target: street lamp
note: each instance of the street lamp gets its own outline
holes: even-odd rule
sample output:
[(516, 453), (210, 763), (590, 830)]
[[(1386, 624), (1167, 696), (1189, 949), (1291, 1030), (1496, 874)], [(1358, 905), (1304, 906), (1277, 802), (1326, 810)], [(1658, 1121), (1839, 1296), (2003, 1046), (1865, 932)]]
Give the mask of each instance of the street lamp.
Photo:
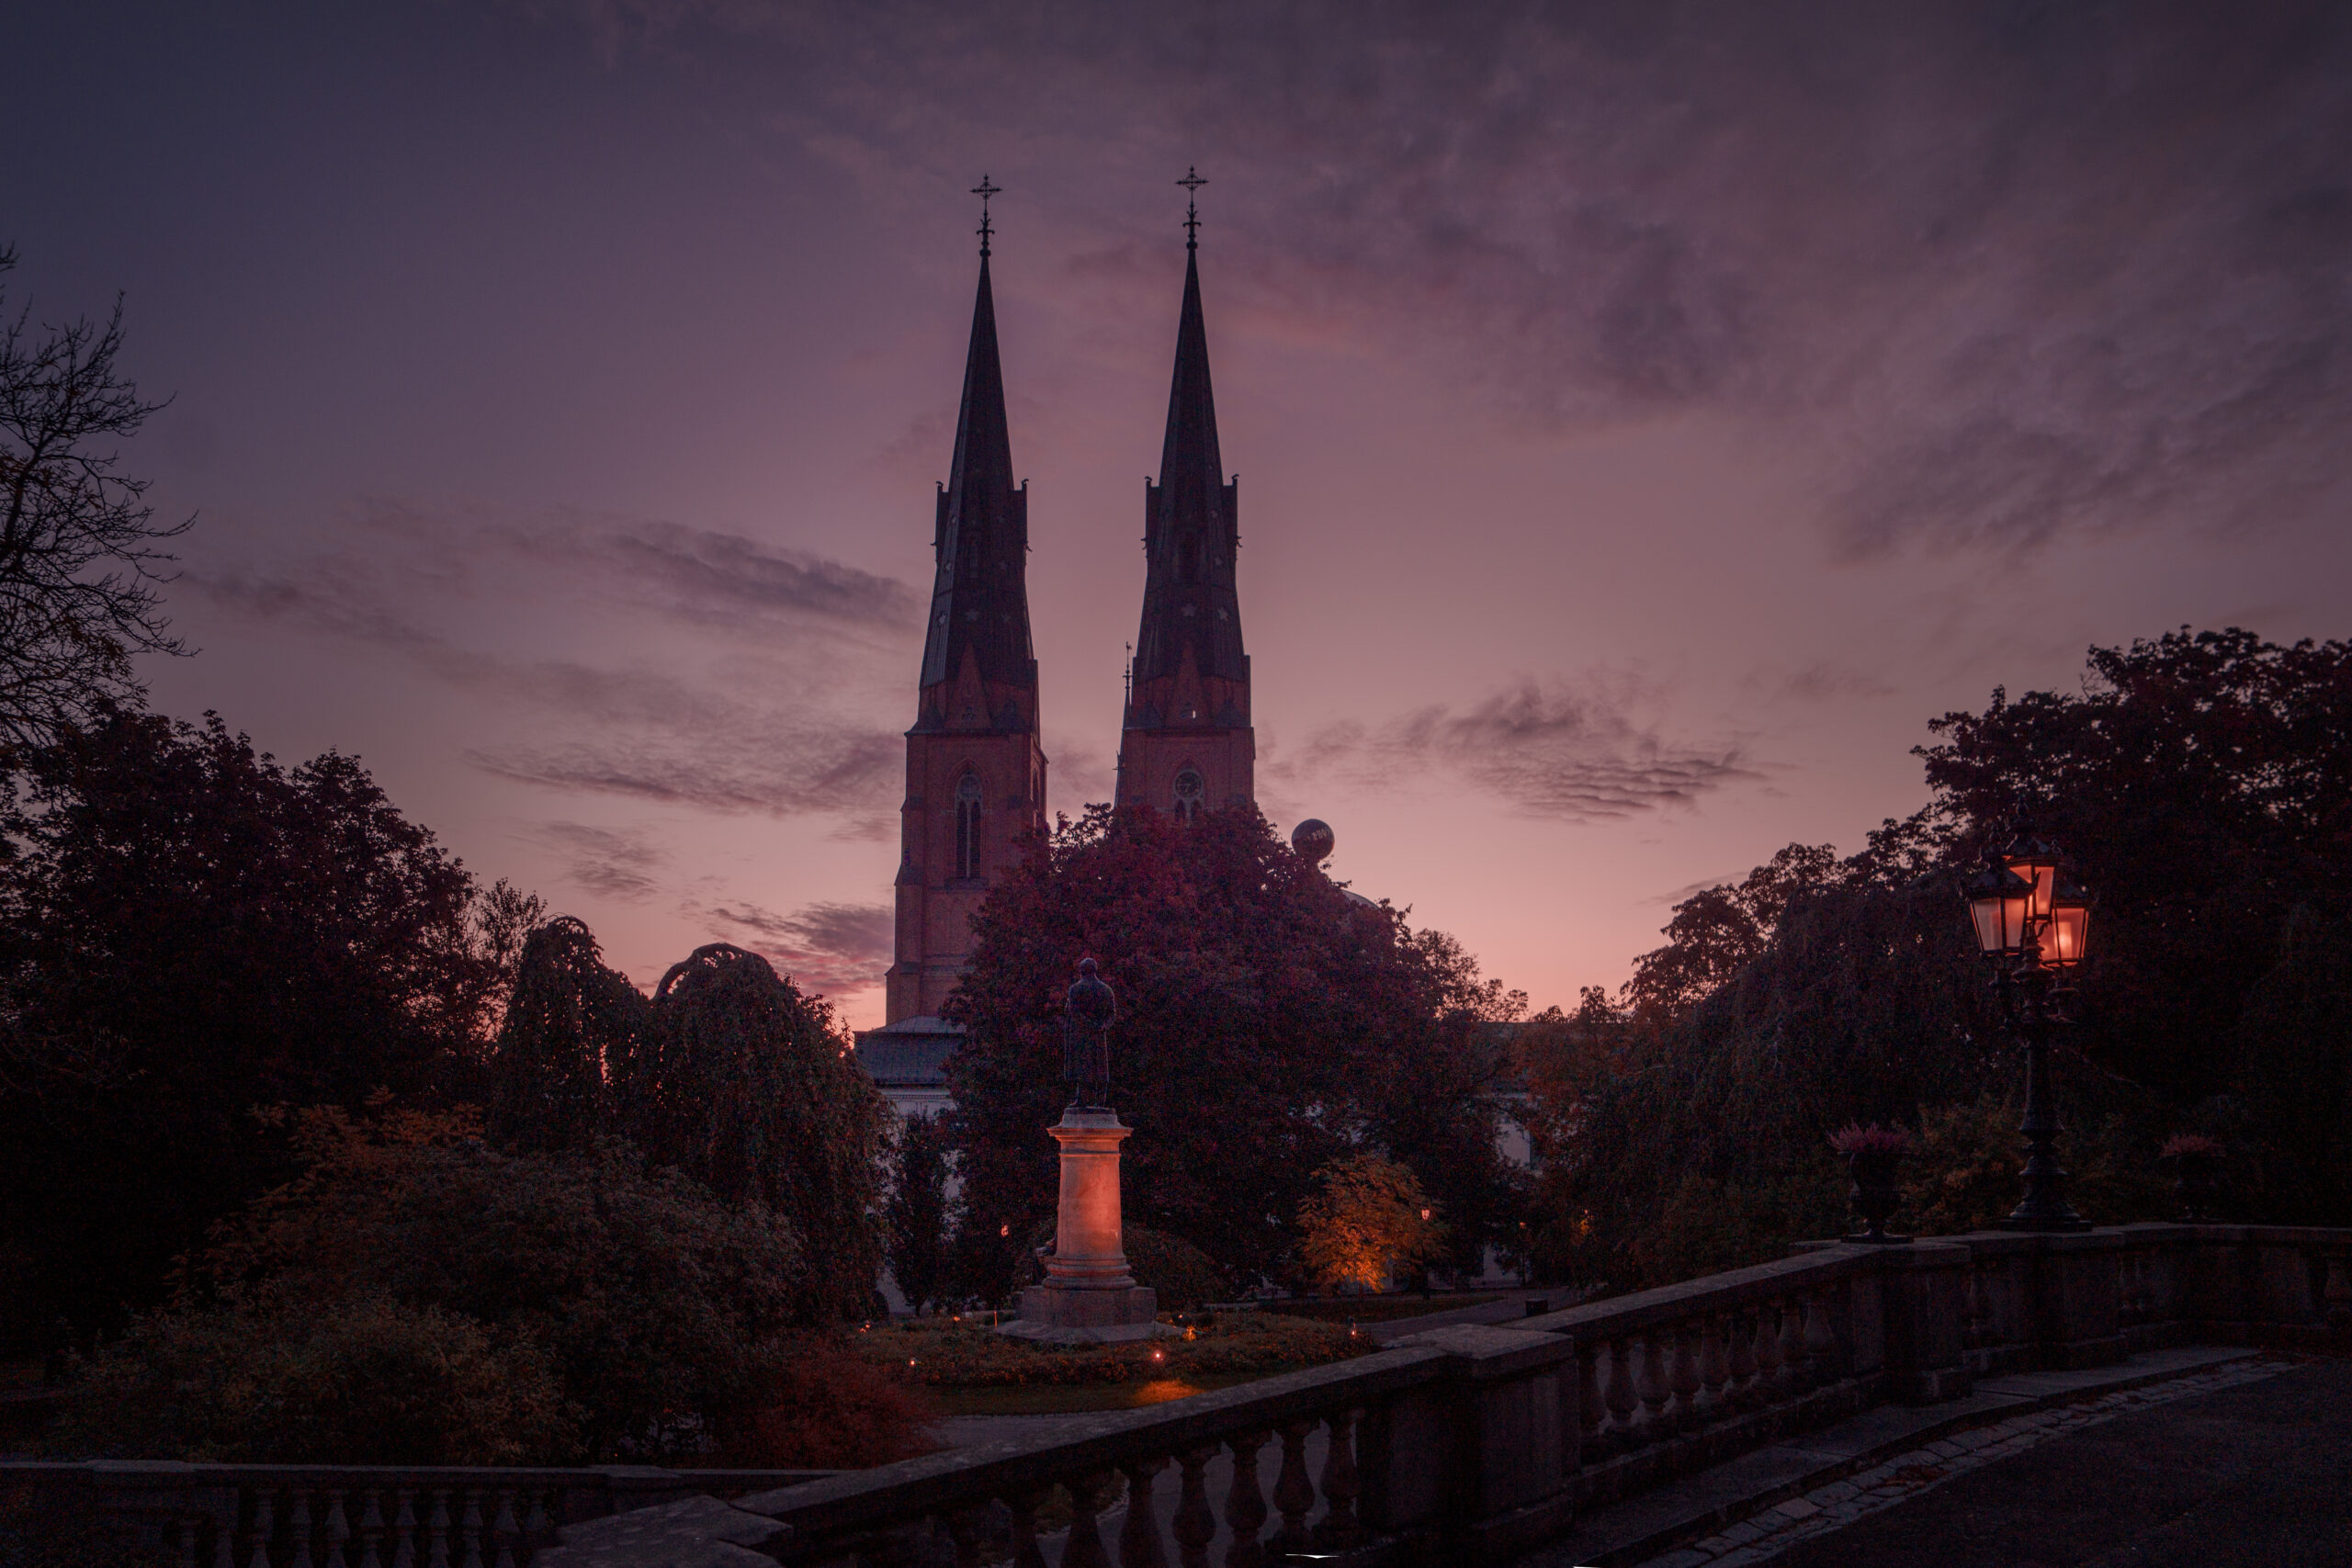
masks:
[(1981, 953), (1995, 964), (1995, 985), (2005, 1014), (2024, 1041), (2028, 1061), (2026, 1108), (2021, 1128), (2030, 1154), (2023, 1172), (2026, 1194), (2002, 1228), (2042, 1232), (2073, 1232), (2090, 1228), (2062, 1195), (2066, 1173), (2057, 1163), (2053, 1142), (2061, 1130), (2050, 1088), (2048, 1033), (2052, 1018), (2052, 993), (2058, 979), (2086, 958), (2090, 900), (2083, 891), (2060, 874), (2061, 856), (2054, 844), (2023, 834), (1987, 858), (1986, 867), (1962, 885)]

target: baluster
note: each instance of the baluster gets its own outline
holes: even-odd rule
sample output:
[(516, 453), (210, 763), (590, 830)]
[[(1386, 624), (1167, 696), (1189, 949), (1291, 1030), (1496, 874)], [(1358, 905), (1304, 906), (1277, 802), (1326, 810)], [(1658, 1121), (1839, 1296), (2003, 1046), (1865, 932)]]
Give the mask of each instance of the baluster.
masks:
[(380, 1554), (380, 1545), (385, 1528), (385, 1522), (381, 1508), (381, 1489), (368, 1489), (363, 1493), (364, 1504), (358, 1531), (361, 1543), (360, 1568), (384, 1568)]
[(252, 1549), (249, 1568), (271, 1568), (269, 1544), (275, 1527), (274, 1495), (270, 1490), (256, 1488), (254, 1495), (254, 1522), (251, 1540)]
[(1724, 1314), (1710, 1313), (1704, 1320), (1701, 1344), (1699, 1373), (1702, 1384), (1702, 1409), (1706, 1420), (1719, 1420), (1731, 1414), (1726, 1390), (1731, 1375), (1727, 1339), (1728, 1326)]
[(1037, 1541), (1035, 1516), (1035, 1510), (1044, 1495), (1040, 1491), (1008, 1495), (1003, 1499), (1011, 1516), (1011, 1561), (1014, 1568), (1046, 1568)]
[(981, 1546), (983, 1530), (980, 1513), (977, 1510), (966, 1509), (944, 1516), (941, 1522), (953, 1548), (956, 1568), (980, 1568), (984, 1560)]
[(1759, 1304), (1757, 1314), (1755, 1353), (1757, 1366), (1756, 1402), (1759, 1406), (1768, 1405), (1784, 1397), (1786, 1391), (1784, 1360), (1780, 1348), (1780, 1330), (1781, 1304), (1775, 1301)]
[(1178, 1546), (1182, 1568), (1208, 1568), (1208, 1549), (1215, 1536), (1216, 1520), (1205, 1495), (1204, 1469), (1217, 1450), (1212, 1446), (1182, 1451), (1177, 1458), (1181, 1472), (1180, 1501), (1171, 1521), (1171, 1533)]
[(214, 1540), (212, 1568), (236, 1568), (235, 1552), (235, 1539), (243, 1506), (243, 1495), (241, 1489), (231, 1493), (229, 1514), (224, 1519), (216, 1516), (213, 1521)]
[(1623, 1452), (1639, 1445), (1634, 1418), (1637, 1404), (1630, 1339), (1622, 1337), (1611, 1340), (1608, 1346), (1611, 1366), (1602, 1398), (1610, 1416), (1606, 1436), (1607, 1444), (1612, 1451)]
[(1074, 1478), (1068, 1483), (1072, 1504), (1072, 1520), (1060, 1561), (1062, 1568), (1111, 1568), (1099, 1531), (1096, 1517), (1106, 1505), (1113, 1479), (1106, 1472)]
[(1828, 1321), (1826, 1299), (1820, 1292), (1805, 1296), (1804, 1304), (1804, 1343), (1809, 1378), (1815, 1387), (1836, 1381), (1837, 1369), (1834, 1364), (1836, 1341)]
[(1319, 1484), (1327, 1506), (1326, 1517), (1315, 1529), (1315, 1543), (1327, 1551), (1345, 1551), (1362, 1543), (1365, 1535), (1355, 1510), (1360, 1490), (1354, 1450), (1357, 1411), (1345, 1409), (1328, 1416), (1329, 1446)]
[(484, 1494), (481, 1488), (469, 1488), (464, 1494), (461, 1528), (461, 1568), (485, 1568), (481, 1551), (484, 1521), (481, 1506)]
[(1168, 1462), (1165, 1459), (1155, 1459), (1120, 1467), (1127, 1486), (1126, 1514), (1118, 1542), (1120, 1568), (1166, 1568), (1153, 1488), (1154, 1479)]
[(1636, 1366), (1635, 1389), (1643, 1405), (1638, 1435), (1644, 1444), (1660, 1441), (1671, 1433), (1672, 1427), (1667, 1412), (1671, 1393), (1668, 1372), (1670, 1348), (1666, 1336), (1655, 1328), (1644, 1333), (1642, 1355)]
[(2329, 1255), (2322, 1293), (2324, 1319), (2327, 1325), (2340, 1333), (2352, 1330), (2352, 1269), (2347, 1269), (2346, 1258), (2340, 1254)]
[(1688, 1433), (1697, 1429), (1703, 1419), (1697, 1406), (1697, 1396), (1701, 1384), (1697, 1353), (1697, 1325), (1685, 1322), (1671, 1333), (1672, 1355), (1669, 1384), (1673, 1396), (1669, 1414), (1674, 1431)]
[(547, 1499), (553, 1494), (548, 1488), (530, 1488), (526, 1495), (529, 1501), (529, 1509), (524, 1523), (524, 1547), (526, 1553), (535, 1554), (538, 1549), (550, 1541), (555, 1528), (546, 1507)]
[(196, 1544), (197, 1537), (197, 1520), (186, 1519), (179, 1524), (178, 1540), (177, 1568), (197, 1568)]
[(1964, 1348), (1973, 1350), (1984, 1348), (1988, 1340), (1987, 1313), (1982, 1267), (1972, 1261), (1966, 1276), (1966, 1285), (1962, 1314), (1962, 1340)]
[(1317, 1500), (1305, 1459), (1305, 1444), (1316, 1423), (1297, 1420), (1281, 1427), (1282, 1456), (1272, 1499), (1283, 1520), (1272, 1540), (1279, 1556), (1307, 1551), (1313, 1543), (1306, 1521)]
[(492, 1531), (496, 1546), (495, 1568), (518, 1568), (517, 1548), (520, 1543), (521, 1529), (514, 1506), (516, 1493), (511, 1486), (497, 1489)]
[(326, 1568), (349, 1568), (345, 1545), (352, 1537), (345, 1507), (345, 1491), (338, 1488), (328, 1492), (328, 1508), (324, 1529), (327, 1545)]
[(1730, 1340), (1729, 1351), (1730, 1403), (1734, 1410), (1753, 1410), (1763, 1402), (1758, 1385), (1759, 1370), (1756, 1351), (1758, 1313), (1744, 1309), (1733, 1314), (1729, 1320)]
[(1231, 1535), (1224, 1568), (1260, 1568), (1267, 1561), (1259, 1535), (1269, 1514), (1258, 1477), (1258, 1454), (1272, 1433), (1261, 1430), (1227, 1439), (1235, 1468), (1226, 1504), (1225, 1522)]
[(418, 1521), (413, 1506), (417, 1491), (413, 1488), (403, 1487), (397, 1490), (393, 1568), (415, 1568)]
[(1602, 1451), (1602, 1423), (1607, 1411), (1602, 1400), (1599, 1359), (1606, 1348), (1589, 1340), (1577, 1344), (1577, 1419), (1574, 1430), (1578, 1448), (1572, 1468), (1599, 1461)]
[(426, 1526), (427, 1535), (426, 1568), (451, 1568), (449, 1554), (449, 1537), (452, 1522), (448, 1507), (451, 1492), (449, 1488), (433, 1488), (432, 1505)]
[(1804, 1394), (1810, 1387), (1804, 1344), (1804, 1321), (1801, 1299), (1792, 1297), (1781, 1303), (1779, 1334), (1779, 1348), (1782, 1365), (1783, 1385), (1788, 1395), (1792, 1397)]
[(311, 1550), (311, 1533), (312, 1518), (309, 1489), (298, 1488), (293, 1491), (293, 1506), (288, 1521), (288, 1557), (291, 1568), (315, 1568)]

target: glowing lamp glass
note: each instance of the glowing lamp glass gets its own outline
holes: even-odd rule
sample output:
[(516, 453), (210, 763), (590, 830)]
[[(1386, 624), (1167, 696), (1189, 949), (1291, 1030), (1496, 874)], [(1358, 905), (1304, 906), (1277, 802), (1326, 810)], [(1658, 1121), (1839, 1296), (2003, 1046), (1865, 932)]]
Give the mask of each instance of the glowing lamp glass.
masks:
[(2037, 922), (2049, 919), (2053, 898), (2060, 855), (2053, 845), (2036, 839), (2019, 836), (2001, 852), (2000, 861), (2020, 881), (2028, 885), (2030, 903), (2027, 918)]
[(1965, 892), (1981, 953), (1990, 956), (2014, 956), (2024, 949), (2032, 907), (2032, 886), (2005, 869), (1987, 872), (1969, 880)]
[(2042, 939), (2042, 962), (2049, 967), (2064, 969), (2081, 963), (2086, 955), (2090, 907), (2088, 900), (2074, 889), (2061, 889), (2054, 897), (2048, 928)]

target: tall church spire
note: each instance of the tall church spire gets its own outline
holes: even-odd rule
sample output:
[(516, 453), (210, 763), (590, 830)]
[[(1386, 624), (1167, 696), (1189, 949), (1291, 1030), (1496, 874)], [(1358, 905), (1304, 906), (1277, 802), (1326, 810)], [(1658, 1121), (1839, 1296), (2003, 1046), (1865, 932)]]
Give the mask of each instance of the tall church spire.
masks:
[(967, 649), (976, 656), (981, 679), (1035, 687), (1035, 674), (1025, 596), (1026, 495), (1014, 482), (984, 228), (984, 243), (956, 434), (948, 480), (940, 490), (934, 542), (936, 578), (921, 679), (926, 690), (958, 675)]
[[(1252, 799), (1254, 743), (1250, 718), (1250, 662), (1243, 647), (1238, 595), (1238, 486), (1224, 474), (1216, 418), (1197, 259), (1197, 209), (1187, 205), (1187, 265), (1159, 478), (1146, 484), (1147, 581), (1122, 748), (1120, 797), (1182, 813)], [(1188, 190), (1205, 183), (1188, 172)]]
[[(1028, 837), (1043, 829), (1047, 767), (1037, 731), (1039, 685), (1025, 595), (1026, 489), (1014, 484), (989, 271), (992, 231), (984, 204), (978, 281), (950, 474), (937, 494), (934, 527), (935, 576), (914, 725), (907, 733), (907, 791), (902, 807), (902, 856), (896, 882), (895, 960), (886, 978), (888, 1032), (909, 1020), (927, 1021), (915, 1032), (933, 1046), (938, 1009), (952, 992), (969, 956), (970, 919), (995, 878), (1017, 862)], [(997, 191), (985, 178), (975, 193), (986, 199)]]

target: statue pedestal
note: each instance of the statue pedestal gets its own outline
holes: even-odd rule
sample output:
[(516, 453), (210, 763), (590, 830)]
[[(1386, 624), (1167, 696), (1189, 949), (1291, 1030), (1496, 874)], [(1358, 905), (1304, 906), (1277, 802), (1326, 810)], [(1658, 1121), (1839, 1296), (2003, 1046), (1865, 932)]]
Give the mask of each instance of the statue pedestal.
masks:
[(1056, 1247), (1046, 1261), (1046, 1282), (1023, 1292), (1019, 1318), (999, 1330), (1012, 1337), (1064, 1342), (1130, 1340), (1174, 1331), (1156, 1323), (1156, 1292), (1135, 1283), (1123, 1250), (1119, 1163), (1121, 1143), (1132, 1134), (1111, 1110), (1070, 1107), (1049, 1133), (1061, 1145)]

